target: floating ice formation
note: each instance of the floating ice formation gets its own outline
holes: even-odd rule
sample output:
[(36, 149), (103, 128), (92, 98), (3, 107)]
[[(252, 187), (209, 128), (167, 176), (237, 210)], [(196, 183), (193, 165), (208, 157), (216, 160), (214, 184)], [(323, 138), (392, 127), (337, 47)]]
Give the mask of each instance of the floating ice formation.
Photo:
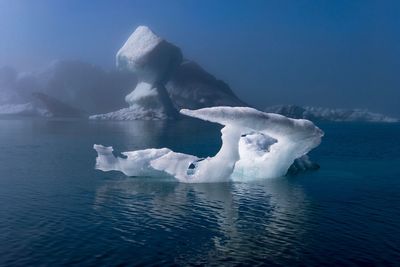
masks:
[(138, 79), (138, 83), (135, 89), (125, 97), (125, 101), (129, 104), (129, 108), (126, 108), (110, 113), (91, 116), (90, 119), (119, 119), (123, 120), (130, 119), (160, 119), (173, 118), (178, 116), (178, 112), (174, 107), (165, 87), (165, 84), (171, 75), (182, 61), (182, 54), (179, 48), (161, 38), (156, 35), (146, 26), (139, 26), (128, 39), (116, 55), (117, 67), (121, 70), (125, 70), (134, 73)]
[(122, 153), (123, 157), (114, 157), (112, 147), (106, 147), (99, 145), (94, 145), (94, 149), (97, 151), (96, 168), (105, 171), (115, 170), (120, 171), (129, 176), (153, 176), (166, 175), (171, 176), (182, 182), (193, 183), (209, 182), (238, 181), (253, 179), (263, 179), (284, 176), (295, 160), (305, 155), (320, 144), (323, 132), (310, 121), (302, 119), (291, 119), (278, 114), (266, 113), (247, 107), (213, 107), (196, 110), (183, 109), (179, 112), (185, 115), (224, 125), (221, 131), (222, 145), (219, 151), (215, 156), (202, 159), (195, 156), (176, 152), (166, 148), (158, 149), (148, 149)]
[(228, 84), (221, 80), (219, 80), (193, 61), (184, 61), (173, 74), (170, 80), (167, 82), (166, 87), (168, 93), (174, 105), (177, 110), (184, 109), (196, 109), (217, 106), (249, 106), (238, 98), (231, 89)]
[(121, 70), (134, 74), (138, 78), (138, 83), (131, 93), (126, 96), (125, 100), (130, 107), (107, 113), (90, 116), (91, 119), (115, 120), (155, 120), (174, 119), (178, 117), (178, 109), (187, 108), (195, 109), (205, 107), (225, 105), (230, 106), (246, 106), (246, 104), (236, 97), (227, 84), (217, 79), (205, 71), (198, 65), (192, 61), (184, 60), (180, 49), (155, 34), (147, 26), (139, 26), (128, 39), (116, 55), (117, 67)]
[(395, 118), (381, 114), (368, 111), (364, 109), (335, 109), (319, 107), (304, 107), (293, 105), (275, 105), (277, 106), (272, 106), (265, 109), (266, 112), (276, 113), (292, 118), (301, 119), (299, 118), (307, 119), (315, 121), (324, 121), (347, 122), (376, 122), (395, 123), (400, 121), (396, 118)]

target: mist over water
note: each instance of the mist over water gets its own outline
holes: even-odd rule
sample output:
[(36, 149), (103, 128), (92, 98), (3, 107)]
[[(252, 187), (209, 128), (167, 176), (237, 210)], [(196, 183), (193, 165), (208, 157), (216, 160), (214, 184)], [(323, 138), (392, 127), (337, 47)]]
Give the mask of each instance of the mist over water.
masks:
[[(400, 104), (400, 1), (340, 1), (161, 1), (106, 1), (0, 0), (0, 266), (147, 266), (204, 265), (219, 266), (256, 265), (289, 266), (396, 266), (400, 257), (400, 168)], [(212, 183), (194, 184), (179, 183), (171, 177), (129, 177), (117, 171), (103, 172), (95, 169), (96, 155), (93, 144), (114, 147), (113, 156), (123, 156), (120, 152), (167, 147), (174, 151), (203, 158), (215, 156), (222, 144), (220, 125), (187, 118), (178, 114), (181, 109), (193, 110), (212, 106), (249, 106), (290, 117), (309, 119), (325, 133), (321, 145), (309, 153), (312, 171), (257, 181)], [(239, 140), (249, 154), (246, 163), (255, 163), (254, 156), (263, 155), (279, 140), (254, 132), (246, 132)], [(136, 28), (139, 33), (117, 59), (116, 54)], [(245, 119), (249, 130), (260, 123)], [(117, 62), (127, 66), (125, 70), (116, 67)], [(213, 174), (222, 169), (216, 162)], [(155, 118), (159, 121), (133, 120)]]
[(255, 1), (251, 3), (244, 1), (203, 1), (199, 2), (185, 1), (123, 1), (117, 4), (106, 1), (98, 1), (94, 4), (80, 1), (21, 1), (3, 0), (0, 4), (0, 36), (4, 41), (0, 43), (0, 64), (14, 67), (19, 71), (30, 71), (44, 68), (55, 60), (79, 60), (97, 65), (106, 70), (113, 70), (115, 66), (115, 53), (138, 25), (148, 25), (158, 34), (180, 47), (188, 59), (194, 60), (217, 77), (227, 82), (242, 100), (260, 109), (277, 104), (291, 104), (343, 108), (364, 108), (394, 116), (400, 116), (398, 105), (400, 80), (397, 74), (400, 60), (399, 39), (400, 33), (398, 12), (400, 8), (398, 1), (295, 1), (291, 4), (278, 1)]

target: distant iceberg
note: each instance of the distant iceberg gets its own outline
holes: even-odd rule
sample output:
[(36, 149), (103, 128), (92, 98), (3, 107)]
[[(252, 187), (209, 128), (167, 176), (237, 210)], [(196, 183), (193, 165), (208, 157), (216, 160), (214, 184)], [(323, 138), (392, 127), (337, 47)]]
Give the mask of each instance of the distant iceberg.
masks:
[(223, 105), (228, 106), (246, 106), (246, 104), (237, 98), (227, 85), (223, 82), (218, 80), (192, 61), (184, 60), (180, 48), (159, 37), (146, 26), (139, 26), (132, 34), (117, 53), (116, 58), (118, 69), (131, 73), (137, 77), (138, 83), (131, 93), (126, 96), (125, 100), (129, 107), (103, 114), (92, 115), (89, 119), (118, 120), (153, 120), (176, 119), (179, 115), (178, 109), (187, 108), (198, 108)]
[(205, 70), (195, 62), (187, 60), (182, 62), (166, 84), (167, 91), (176, 109), (198, 109), (207, 107), (222, 106), (247, 106), (249, 105), (237, 97), (228, 84), (221, 80), (219, 80)]
[(265, 109), (266, 112), (276, 113), (292, 118), (301, 119), (307, 119), (315, 121), (324, 121), (347, 122), (382, 122), (389, 123), (400, 122), (397, 118), (390, 117), (379, 113), (374, 113), (364, 109), (335, 109), (319, 107), (305, 107), (293, 105), (275, 105), (277, 106), (272, 106)]
[(10, 67), (0, 67), (0, 104), (2, 107), (0, 110), (0, 115), (46, 116), (47, 117), (86, 117), (90, 114), (94, 114), (111, 111), (120, 108), (124, 106), (124, 96), (129, 93), (136, 84), (136, 77), (130, 73), (122, 71), (105, 71), (98, 67), (91, 64), (79, 61), (66, 60), (62, 61), (55, 61), (44, 68), (36, 71), (28, 72), (18, 72)]
[(191, 60), (182, 60), (177, 66), (173, 64), (164, 70), (156, 69), (154, 73), (164, 73), (169, 78), (164, 82), (162, 87), (153, 86), (152, 78), (144, 74), (146, 81), (138, 81), (136, 72), (130, 71), (125, 59), (121, 59), (122, 63), (118, 65), (118, 70), (106, 71), (92, 64), (74, 60), (55, 61), (43, 68), (32, 72), (18, 72), (13, 68), (5, 66), (0, 68), (0, 115), (38, 116), (53, 117), (80, 117), (87, 118), (92, 115), (91, 119), (126, 120), (158, 120), (175, 119), (179, 114), (178, 110), (184, 108), (195, 109), (214, 106), (248, 106), (236, 96), (226, 83), (217, 79)]
[(291, 119), (281, 115), (266, 113), (247, 107), (213, 107), (196, 110), (181, 109), (181, 114), (220, 124), (225, 127), (221, 130), (222, 145), (218, 153), (214, 157), (201, 158), (191, 155), (175, 152), (167, 148), (157, 149), (148, 149), (121, 153), (123, 157), (114, 156), (112, 147), (106, 147), (99, 145), (94, 145), (94, 149), (97, 151), (96, 168), (103, 171), (117, 170), (129, 176), (154, 176), (165, 175), (173, 177), (179, 181), (189, 183), (239, 181), (270, 178), (284, 176), (288, 171), (291, 165), (297, 160), (304, 160), (307, 165), (308, 158), (304, 156), (311, 150), (320, 144), (323, 132), (310, 121), (302, 119)]
[(0, 104), (0, 115), (5, 116), (15, 115), (24, 116), (35, 116), (48, 117), (52, 115), (46, 109), (38, 107), (38, 106), (32, 103), (24, 103), (20, 104)]

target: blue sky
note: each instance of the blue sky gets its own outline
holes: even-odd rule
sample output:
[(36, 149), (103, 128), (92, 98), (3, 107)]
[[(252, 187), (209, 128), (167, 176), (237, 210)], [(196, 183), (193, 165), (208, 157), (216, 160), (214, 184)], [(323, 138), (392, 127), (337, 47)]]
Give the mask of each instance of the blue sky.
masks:
[(242, 99), (260, 108), (274, 104), (293, 104), (335, 107), (358, 107), (400, 116), (400, 1), (302, 1), (251, 1), (196, 1), (192, 0), (150, 1), (118, 1), (0, 0), (0, 65), (12, 65), (20, 70), (29, 70), (46, 65), (54, 59), (79, 59), (100, 65), (106, 69), (114, 68), (116, 52), (137, 25), (148, 25), (161, 36), (181, 47), (186, 57), (195, 60), (217, 77), (226, 81)]

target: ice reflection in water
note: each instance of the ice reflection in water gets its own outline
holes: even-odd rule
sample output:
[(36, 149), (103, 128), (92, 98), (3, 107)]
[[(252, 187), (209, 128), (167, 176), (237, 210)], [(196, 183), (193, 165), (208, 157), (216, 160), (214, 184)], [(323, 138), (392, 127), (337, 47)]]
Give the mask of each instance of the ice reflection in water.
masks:
[(395, 266), (400, 258), (399, 243), (400, 203), (399, 146), (400, 125), (324, 124), (328, 136), (315, 155), (322, 167), (319, 171), (307, 173), (293, 178), (280, 178), (257, 183), (213, 184), (179, 184), (175, 182), (152, 179), (130, 178), (116, 172), (104, 173), (93, 170), (95, 153), (92, 149), (93, 143), (116, 144), (117, 151), (166, 146), (176, 151), (204, 156), (216, 154), (220, 146), (220, 128), (207, 124), (191, 123), (187, 121), (169, 122), (157, 132), (157, 123), (121, 122), (97, 122), (56, 120), (0, 120), (0, 252), (0, 266), (62, 266), (78, 265), (82, 266), (171, 265), (182, 264), (246, 265), (317, 266)]
[(275, 257), (281, 257), (283, 253), (287, 258), (295, 258), (299, 252), (297, 246), (301, 241), (307, 228), (303, 227), (307, 219), (307, 202), (301, 188), (290, 186), (285, 178), (253, 183), (186, 184), (162, 181), (144, 181), (139, 178), (121, 178), (109, 181), (97, 190), (94, 207), (99, 212), (115, 218), (114, 230), (119, 232), (121, 239), (131, 242), (133, 246), (146, 247), (157, 251), (157, 243), (162, 242), (163, 249), (170, 247), (165, 243), (171, 243), (170, 251), (163, 251), (177, 256), (175, 262), (182, 264), (190, 262), (207, 262), (216, 263), (228, 260), (230, 256), (234, 255), (234, 261), (258, 260), (267, 256), (265, 260), (273, 262)]

